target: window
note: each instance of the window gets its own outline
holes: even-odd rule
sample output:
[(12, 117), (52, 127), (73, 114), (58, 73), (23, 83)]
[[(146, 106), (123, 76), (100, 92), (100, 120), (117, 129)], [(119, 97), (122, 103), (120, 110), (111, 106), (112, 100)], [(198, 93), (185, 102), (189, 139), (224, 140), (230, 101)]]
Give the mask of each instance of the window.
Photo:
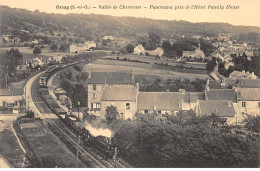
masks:
[(130, 110), (130, 103), (126, 103), (126, 110)]
[(96, 99), (97, 97), (96, 93), (93, 93), (93, 99)]
[(91, 109), (94, 110), (100, 110), (101, 106), (100, 103), (91, 103)]
[(242, 102), (242, 107), (246, 107), (246, 102)]
[(96, 90), (96, 84), (93, 84), (93, 90)]
[(258, 108), (260, 108), (260, 102), (258, 102)]
[(147, 114), (148, 112), (148, 110), (144, 110), (144, 113)]

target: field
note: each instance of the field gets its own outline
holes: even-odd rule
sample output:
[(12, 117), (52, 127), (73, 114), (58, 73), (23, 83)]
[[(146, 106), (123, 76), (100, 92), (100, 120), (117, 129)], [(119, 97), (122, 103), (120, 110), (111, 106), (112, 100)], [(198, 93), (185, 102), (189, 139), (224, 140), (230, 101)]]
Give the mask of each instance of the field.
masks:
[(130, 62), (113, 60), (101, 59), (99, 59), (90, 64), (85, 65), (83, 71), (87, 72), (90, 68), (94, 71), (103, 72), (113, 71), (124, 72), (130, 72), (133, 70), (136, 75), (140, 75), (138, 74), (144, 75), (158, 77), (165, 80), (169, 79), (173, 79), (180, 78), (182, 81), (186, 78), (190, 80), (194, 80), (197, 78), (204, 79), (210, 79), (209, 75), (202, 72), (203, 73), (185, 73), (185, 71), (181, 72), (177, 72), (175, 71), (162, 69), (150, 64), (142, 63)]
[(12, 124), (13, 116), (9, 115), (0, 115), (0, 145), (0, 168), (7, 167), (12, 167), (19, 168), (23, 166), (23, 164), (26, 165), (23, 160), (25, 155), (24, 154), (18, 143), (13, 131), (12, 130)]
[[(30, 151), (30, 157), (34, 156), (33, 158), (33, 162), (30, 160), (34, 167), (75, 167), (76, 163), (76, 159), (75, 157), (59, 139), (49, 131), (46, 127), (42, 126), (41, 122), (40, 121), (30, 120), (25, 122), (28, 123), (32, 123), (38, 127), (27, 128), (17, 131), (19, 132), (21, 137), (23, 137), (22, 141), (25, 143), (25, 148)], [(79, 167), (86, 167), (80, 161)]]

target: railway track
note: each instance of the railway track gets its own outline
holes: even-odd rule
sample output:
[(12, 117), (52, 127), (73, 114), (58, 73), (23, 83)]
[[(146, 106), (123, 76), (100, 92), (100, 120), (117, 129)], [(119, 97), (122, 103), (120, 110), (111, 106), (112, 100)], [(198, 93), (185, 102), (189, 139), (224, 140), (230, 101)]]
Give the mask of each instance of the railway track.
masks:
[(85, 148), (82, 147), (81, 144), (78, 146), (78, 140), (77, 135), (73, 134), (71, 130), (57, 117), (57, 115), (50, 110), (41, 97), (37, 90), (38, 88), (38, 80), (40, 79), (37, 79), (33, 82), (32, 87), (32, 99), (35, 103), (36, 108), (39, 110), (39, 117), (41, 117), (48, 125), (51, 130), (72, 152), (76, 153), (77, 147), (79, 151), (79, 159), (85, 164), (89, 167), (97, 167), (102, 168), (113, 167), (113, 165), (106, 161), (102, 158), (97, 155), (94, 154)]
[(91, 148), (85, 145), (85, 142), (80, 141), (78, 146), (78, 135), (74, 132), (65, 124), (58, 117), (55, 113), (53, 113), (43, 100), (39, 92), (38, 91), (38, 84), (39, 78), (35, 79), (32, 85), (31, 92), (32, 101), (33, 101), (37, 109), (40, 113), (39, 112), (39, 117), (42, 117), (48, 125), (52, 132), (73, 152), (76, 153), (78, 147), (79, 154), (79, 159), (85, 164), (89, 167), (111, 168), (114, 167), (124, 168), (133, 167), (122, 159), (120, 158), (119, 157), (117, 161), (113, 161), (112, 159), (105, 159), (98, 155), (99, 151), (96, 149)]

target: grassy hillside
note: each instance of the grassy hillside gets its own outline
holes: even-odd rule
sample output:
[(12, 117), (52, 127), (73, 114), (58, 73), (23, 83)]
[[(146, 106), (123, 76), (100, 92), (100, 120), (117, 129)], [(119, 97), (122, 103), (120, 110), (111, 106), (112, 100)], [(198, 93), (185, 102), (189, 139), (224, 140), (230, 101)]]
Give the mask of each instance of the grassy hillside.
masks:
[(255, 32), (260, 33), (260, 27), (242, 26), (235, 26), (225, 23), (192, 23), (184, 21), (176, 21), (156, 20), (144, 18), (124, 17), (116, 17), (104, 15), (90, 14), (54, 14), (42, 13), (37, 10), (33, 12), (28, 10), (12, 8), (5, 6), (1, 6), (0, 14), (1, 20), (1, 32), (6, 33), (10, 32), (10, 28), (13, 28), (19, 31), (23, 29), (27, 30), (31, 33), (44, 34), (49, 36), (50, 32), (58, 33), (62, 36), (73, 37), (83, 37), (89, 39), (100, 39), (102, 36), (107, 35), (126, 37), (130, 38), (135, 37), (139, 34), (150, 32), (155, 32), (162, 37), (168, 37), (178, 32), (185, 33), (194, 33), (204, 35), (215, 35), (220, 32), (243, 33)]

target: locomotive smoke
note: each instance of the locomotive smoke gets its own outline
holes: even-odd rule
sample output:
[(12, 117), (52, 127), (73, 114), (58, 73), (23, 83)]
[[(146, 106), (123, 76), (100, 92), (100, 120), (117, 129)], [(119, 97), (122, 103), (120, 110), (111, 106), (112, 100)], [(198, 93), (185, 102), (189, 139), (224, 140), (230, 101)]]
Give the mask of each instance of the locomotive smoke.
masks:
[(94, 128), (90, 123), (86, 122), (85, 123), (85, 128), (89, 131), (92, 136), (96, 137), (98, 136), (102, 136), (106, 137), (111, 138), (113, 135), (112, 131), (106, 128), (107, 129), (99, 128)]

